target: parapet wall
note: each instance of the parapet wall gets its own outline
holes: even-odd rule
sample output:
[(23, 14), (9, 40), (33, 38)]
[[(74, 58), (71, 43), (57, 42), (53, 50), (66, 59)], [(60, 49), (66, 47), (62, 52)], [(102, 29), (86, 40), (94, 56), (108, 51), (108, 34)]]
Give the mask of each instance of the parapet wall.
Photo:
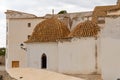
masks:
[(34, 18), (38, 16), (32, 14), (21, 12), (11, 10), (7, 10), (7, 12), (5, 12), (7, 20), (9, 18)]

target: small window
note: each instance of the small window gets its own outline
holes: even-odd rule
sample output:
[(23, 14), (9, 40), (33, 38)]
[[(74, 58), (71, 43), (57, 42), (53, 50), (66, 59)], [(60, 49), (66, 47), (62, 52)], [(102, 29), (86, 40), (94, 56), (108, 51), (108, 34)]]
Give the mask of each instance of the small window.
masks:
[(8, 27), (7, 25), (6, 32), (8, 32)]
[(24, 46), (23, 42), (22, 44), (21, 42), (20, 46)]
[(99, 25), (100, 24), (104, 24), (105, 22), (105, 18), (103, 17), (99, 17), (98, 20)]
[(28, 40), (31, 36), (32, 35), (28, 35)]
[(19, 66), (19, 61), (12, 61), (12, 68), (18, 68)]
[(31, 23), (28, 23), (28, 27), (31, 27)]
[(91, 16), (86, 16), (82, 19), (85, 20), (83, 21), (90, 20), (93, 18)]
[(5, 36), (7, 36), (6, 39), (6, 45), (8, 45), (8, 34)]
[(8, 32), (8, 24), (8, 22), (6, 26), (7, 26), (6, 28), (6, 32)]

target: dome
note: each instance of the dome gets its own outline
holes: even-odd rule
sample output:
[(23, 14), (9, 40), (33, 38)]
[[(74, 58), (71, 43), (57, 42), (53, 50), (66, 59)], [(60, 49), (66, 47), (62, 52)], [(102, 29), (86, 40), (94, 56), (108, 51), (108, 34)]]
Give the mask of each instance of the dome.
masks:
[(76, 26), (71, 32), (68, 37), (93, 37), (97, 35), (100, 30), (100, 27), (95, 23), (91, 21), (87, 20), (87, 21), (81, 23)]
[(36, 27), (35, 27), (33, 32), (30, 38), (26, 41), (27, 43), (36, 42), (54, 42), (59, 39), (67, 37), (70, 32), (66, 25), (62, 22), (56, 18), (52, 17), (54, 18), (47, 19), (43, 21), (36, 25)]

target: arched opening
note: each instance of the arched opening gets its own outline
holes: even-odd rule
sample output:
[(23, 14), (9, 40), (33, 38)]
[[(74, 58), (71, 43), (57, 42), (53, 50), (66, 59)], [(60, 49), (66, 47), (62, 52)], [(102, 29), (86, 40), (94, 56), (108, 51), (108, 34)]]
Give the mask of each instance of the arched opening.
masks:
[(41, 67), (42, 69), (46, 69), (47, 67), (47, 57), (44, 53), (41, 58)]

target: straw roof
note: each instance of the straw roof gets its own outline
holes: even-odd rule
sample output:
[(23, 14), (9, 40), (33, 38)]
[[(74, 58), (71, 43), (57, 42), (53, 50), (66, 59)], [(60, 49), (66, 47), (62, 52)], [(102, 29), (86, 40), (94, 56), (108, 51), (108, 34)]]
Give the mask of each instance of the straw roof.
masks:
[(98, 33), (100, 31), (100, 27), (95, 23), (91, 21), (87, 20), (87, 21), (81, 23), (77, 25), (74, 29), (69, 35), (69, 37), (95, 37)]
[(56, 18), (54, 17), (52, 17), (52, 18), (44, 20), (44, 21), (39, 23), (35, 28), (31, 36), (26, 42), (26, 43), (37, 42), (54, 42), (59, 39), (67, 37), (70, 32), (66, 25), (62, 22)]
[(119, 9), (120, 7), (120, 5), (112, 5), (108, 6), (97, 6), (94, 8), (92, 20), (93, 21), (97, 23), (98, 23), (98, 17), (103, 17), (107, 16), (107, 11), (114, 10), (115, 9)]

